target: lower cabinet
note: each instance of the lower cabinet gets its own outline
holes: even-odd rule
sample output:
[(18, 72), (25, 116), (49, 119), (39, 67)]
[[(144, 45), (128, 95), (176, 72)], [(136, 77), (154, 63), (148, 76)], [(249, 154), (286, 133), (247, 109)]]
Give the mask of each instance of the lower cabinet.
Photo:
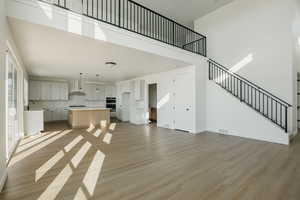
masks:
[(46, 109), (44, 112), (44, 120), (45, 122), (58, 121), (63, 121), (68, 119), (68, 110), (66, 110), (63, 108), (59, 109), (53, 109), (55, 110)]

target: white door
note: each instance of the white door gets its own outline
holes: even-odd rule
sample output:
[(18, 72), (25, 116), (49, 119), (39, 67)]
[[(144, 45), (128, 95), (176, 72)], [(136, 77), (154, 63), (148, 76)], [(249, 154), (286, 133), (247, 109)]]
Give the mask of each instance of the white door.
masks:
[(121, 117), (122, 121), (126, 122), (129, 121), (130, 121), (130, 93), (123, 93), (122, 96), (122, 102), (121, 113)]
[(175, 121), (175, 129), (191, 132), (192, 131), (193, 121), (192, 123), (193, 118), (193, 114), (192, 99), (194, 98), (192, 90), (193, 86), (193, 81), (192, 83), (193, 78), (191, 74), (183, 74), (177, 76), (175, 82), (174, 80), (175, 91), (174, 95)]
[(18, 74), (17, 70), (16, 65), (10, 54), (7, 54), (7, 138), (6, 136), (7, 142), (7, 158), (9, 158), (16, 144), (20, 137), (19, 132), (19, 128), (18, 124), (19, 120), (18, 115), (18, 84)]

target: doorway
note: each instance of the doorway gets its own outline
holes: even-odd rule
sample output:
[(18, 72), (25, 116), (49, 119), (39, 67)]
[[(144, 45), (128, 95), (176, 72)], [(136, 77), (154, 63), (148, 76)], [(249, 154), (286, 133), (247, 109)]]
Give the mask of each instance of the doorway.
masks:
[(148, 87), (148, 102), (149, 122), (151, 124), (156, 124), (157, 122), (157, 84), (149, 84)]
[(121, 115), (121, 120), (124, 122), (129, 122), (130, 120), (130, 93), (123, 93), (122, 96), (122, 100)]
[(184, 74), (178, 75), (174, 81), (175, 85), (175, 95), (174, 93), (175, 99), (174, 103), (175, 105), (175, 129), (190, 132), (192, 131), (192, 121), (193, 117), (192, 115), (193, 111), (192, 102), (193, 97), (192, 94), (192, 82), (193, 78), (192, 74)]

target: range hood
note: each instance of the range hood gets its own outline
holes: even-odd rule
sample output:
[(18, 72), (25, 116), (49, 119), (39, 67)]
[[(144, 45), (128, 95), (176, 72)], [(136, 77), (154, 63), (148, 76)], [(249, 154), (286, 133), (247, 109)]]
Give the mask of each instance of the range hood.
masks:
[(86, 95), (83, 89), (83, 85), (81, 80), (72, 80), (71, 83), (71, 87), (70, 94), (68, 95), (72, 95), (85, 96)]

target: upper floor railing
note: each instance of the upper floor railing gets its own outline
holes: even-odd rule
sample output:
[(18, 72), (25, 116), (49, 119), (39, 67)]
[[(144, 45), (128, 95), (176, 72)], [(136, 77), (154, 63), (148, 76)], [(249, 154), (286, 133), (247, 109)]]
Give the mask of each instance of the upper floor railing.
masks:
[(201, 55), (206, 57), (206, 37), (194, 31), (189, 28), (174, 21), (146, 7), (131, 0), (39, 0), (44, 2), (49, 3), (76, 13), (85, 15), (86, 16), (118, 27), (159, 41), (191, 52)]

